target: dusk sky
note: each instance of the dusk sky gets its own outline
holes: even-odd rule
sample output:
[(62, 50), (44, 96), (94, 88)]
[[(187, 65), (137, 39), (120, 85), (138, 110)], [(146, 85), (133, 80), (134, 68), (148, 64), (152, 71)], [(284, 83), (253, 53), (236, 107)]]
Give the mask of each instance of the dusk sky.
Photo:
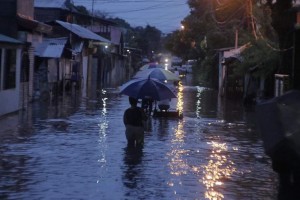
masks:
[(148, 23), (150, 26), (154, 26), (160, 30), (164, 33), (169, 33), (177, 29), (180, 29), (181, 24), (180, 23), (189, 13), (189, 8), (185, 0), (133, 0), (73, 0), (75, 5), (81, 5), (85, 6), (88, 10), (92, 10), (92, 4), (95, 11), (98, 10), (102, 11), (112, 17), (119, 17), (127, 21), (132, 27), (139, 26), (146, 26)]

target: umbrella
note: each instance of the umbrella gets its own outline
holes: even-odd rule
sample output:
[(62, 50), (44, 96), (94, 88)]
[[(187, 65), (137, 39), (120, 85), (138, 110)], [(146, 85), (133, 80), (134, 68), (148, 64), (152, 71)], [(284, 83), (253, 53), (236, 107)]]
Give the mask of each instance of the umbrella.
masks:
[(176, 96), (169, 86), (163, 83), (158, 80), (148, 77), (149, 78), (134, 79), (124, 84), (120, 87), (120, 94), (124, 94), (131, 97), (138, 99), (143, 99), (151, 97), (154, 100), (158, 100), (158, 101), (166, 99), (176, 98)]
[(157, 63), (148, 63), (144, 65), (139, 69), (142, 70), (156, 68), (163, 68), (163, 66)]
[(180, 80), (179, 77), (172, 72), (168, 70), (166, 70), (162, 68), (154, 68), (150, 69), (147, 69), (140, 71), (137, 72), (133, 78), (146, 78), (150, 76), (151, 78), (155, 78), (161, 81), (166, 81), (164, 80), (171, 81), (178, 81)]
[(300, 91), (292, 90), (287, 92), (281, 96), (277, 97), (265, 102), (258, 104), (256, 108), (256, 112), (258, 127), (261, 133), (264, 146), (266, 154), (270, 156), (276, 156), (276, 152), (278, 152), (282, 146), (286, 144), (292, 148), (300, 155)]

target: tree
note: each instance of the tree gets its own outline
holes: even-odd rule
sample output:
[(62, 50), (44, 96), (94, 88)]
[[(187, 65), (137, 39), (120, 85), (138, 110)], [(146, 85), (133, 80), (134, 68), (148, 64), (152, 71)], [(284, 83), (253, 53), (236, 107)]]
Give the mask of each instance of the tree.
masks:
[[(239, 42), (242, 44), (249, 39), (250, 34), (244, 31), (247, 27), (247, 17), (245, 13), (246, 7), (246, 3), (243, 1), (229, 0), (226, 1), (222, 0), (189, 0), (188, 3), (191, 10), (190, 15), (187, 16), (182, 22), (184, 29), (173, 33), (168, 42), (166, 48), (176, 55), (181, 57), (185, 60), (190, 59), (202, 60), (201, 65), (198, 64), (201, 72), (201, 76), (208, 80), (213, 80), (217, 83), (217, 61), (216, 50), (221, 48), (230, 47), (234, 47), (235, 43), (235, 36), (236, 30), (239, 30)], [(217, 85), (215, 82), (210, 84)]]
[(239, 62), (235, 68), (235, 73), (238, 75), (245, 75), (246, 73), (251, 71), (253, 76), (256, 77), (268, 77), (273, 75), (276, 70), (278, 66), (279, 60), (279, 55), (278, 57), (279, 52), (274, 50), (270, 50), (270, 46), (276, 46), (276, 44), (272, 43), (266, 43), (265, 39), (260, 39), (251, 41), (251, 46), (245, 49), (241, 54), (242, 58), (242, 62)]
[(162, 50), (161, 40), (162, 38), (162, 32), (155, 27), (148, 25), (145, 27), (140, 26), (136, 27), (131, 27), (131, 25), (123, 19), (119, 18), (107, 18), (110, 20), (117, 23), (119, 26), (124, 28), (126, 46), (133, 48), (139, 49), (141, 50), (143, 55), (148, 56), (149, 58), (153, 56), (153, 52), (158, 52)]
[(272, 23), (271, 23), (276, 32), (278, 36), (279, 48), (281, 51), (281, 61), (279, 65), (278, 71), (279, 73), (283, 73), (290, 74), (292, 71), (292, 62), (293, 52), (292, 48), (293, 44), (293, 39), (294, 19), (293, 21), (294, 15), (292, 11), (291, 13), (291, 9), (295, 1), (293, 0), (278, 0), (274, 1), (270, 0), (258, 0), (258, 2), (266, 8), (266, 7), (270, 9), (271, 11)]
[(88, 15), (90, 14), (88, 10), (87, 11), (86, 7), (79, 5), (80, 6), (75, 6), (75, 7), (77, 11), (78, 12), (83, 14)]

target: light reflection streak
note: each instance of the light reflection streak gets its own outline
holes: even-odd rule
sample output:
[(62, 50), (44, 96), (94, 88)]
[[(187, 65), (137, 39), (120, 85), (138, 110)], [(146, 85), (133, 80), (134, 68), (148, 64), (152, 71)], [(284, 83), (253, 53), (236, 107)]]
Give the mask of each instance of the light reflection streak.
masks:
[(197, 118), (200, 118), (201, 117), (200, 112), (201, 114), (201, 94), (204, 89), (205, 88), (201, 87), (197, 86), (196, 89), (197, 87), (197, 92), (196, 99), (197, 97), (196, 106), (196, 114)]
[[(189, 166), (186, 161), (182, 158), (189, 153), (189, 150), (183, 149), (183, 145), (185, 141), (185, 133), (183, 129), (184, 124), (184, 120), (179, 120), (178, 123), (177, 128), (174, 128), (174, 137), (171, 141), (172, 146), (170, 151), (167, 155), (169, 156), (170, 160), (168, 165), (170, 168), (170, 174), (175, 176), (176, 177), (187, 174), (189, 169)], [(182, 115), (184, 102), (183, 101), (183, 86), (180, 81), (178, 86), (177, 103), (177, 109), (180, 115), (181, 113)], [(180, 179), (176, 180), (175, 178), (168, 181), (168, 185), (175, 188), (176, 185), (181, 185), (182, 183)], [(178, 191), (177, 192), (174, 188), (174, 194), (176, 195)]]
[[(107, 134), (106, 132), (108, 127), (107, 112), (107, 103), (108, 98), (104, 97), (101, 99), (102, 103), (102, 107), (98, 125), (99, 129), (99, 136), (98, 140), (99, 148), (99, 157), (98, 162), (101, 168), (106, 164), (106, 155), (107, 143), (106, 145)], [(103, 90), (102, 90), (102, 94), (105, 95), (107, 91)], [(97, 184), (98, 183), (102, 182), (99, 180), (101, 179), (97, 180)]]
[(183, 98), (183, 86), (181, 82), (182, 81), (179, 81), (178, 86), (177, 101), (176, 109), (178, 110), (180, 116), (181, 114), (182, 116), (183, 110), (183, 103), (184, 105)]
[[(106, 138), (106, 130), (108, 127), (108, 123), (106, 118), (107, 112), (107, 103), (106, 103), (108, 99), (109, 98), (104, 97), (101, 99), (102, 103), (102, 107), (101, 112), (100, 121), (98, 125), (100, 129), (99, 130), (99, 134), (100, 138), (99, 136), (100, 141), (104, 141)], [(106, 91), (102, 89), (102, 94), (106, 94)]]
[(207, 199), (214, 200), (219, 200), (224, 199), (224, 195), (219, 191), (218, 192), (218, 187), (222, 186), (223, 184), (222, 180), (226, 179), (224, 178), (229, 178), (236, 170), (235, 166), (234, 168), (234, 163), (230, 160), (227, 151), (227, 144), (225, 143), (220, 143), (212, 141), (207, 143), (212, 146), (212, 152), (210, 156), (210, 160), (208, 161), (207, 165), (203, 166), (204, 170), (204, 175), (202, 179), (203, 184), (206, 186), (205, 198)]
[[(171, 174), (176, 176), (180, 176), (186, 174), (187, 174), (189, 167), (185, 160), (182, 159), (183, 156), (188, 154), (189, 152), (189, 150), (182, 149), (182, 148), (184, 141), (184, 137), (185, 137), (183, 129), (183, 121), (178, 121), (178, 126), (176, 130), (175, 128), (175, 136), (172, 140), (172, 147), (171, 152), (168, 153), (169, 158), (170, 156), (170, 161), (169, 166), (171, 170)], [(169, 186), (174, 186), (174, 184), (173, 182), (169, 182)]]

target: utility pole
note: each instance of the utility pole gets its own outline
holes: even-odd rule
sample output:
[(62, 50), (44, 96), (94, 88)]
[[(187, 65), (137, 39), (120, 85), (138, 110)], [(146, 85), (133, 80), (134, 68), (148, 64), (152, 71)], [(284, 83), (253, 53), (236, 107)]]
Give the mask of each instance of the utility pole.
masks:
[(91, 31), (93, 31), (94, 21), (94, 0), (92, 0), (92, 18), (91, 27)]
[(252, 31), (253, 35), (255, 38), (256, 39), (258, 38), (256, 32), (256, 27), (253, 16), (253, 11), (252, 0), (247, 0), (246, 5), (247, 21), (247, 29)]
[(239, 48), (238, 47), (238, 33), (239, 33), (238, 29), (236, 29), (235, 34), (235, 49)]

